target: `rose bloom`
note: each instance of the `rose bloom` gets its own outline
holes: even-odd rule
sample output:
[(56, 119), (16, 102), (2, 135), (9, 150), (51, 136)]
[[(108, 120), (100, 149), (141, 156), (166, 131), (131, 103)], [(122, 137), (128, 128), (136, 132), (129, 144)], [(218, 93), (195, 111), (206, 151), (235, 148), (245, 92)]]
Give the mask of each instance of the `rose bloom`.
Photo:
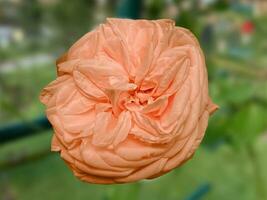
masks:
[(210, 99), (208, 93), (208, 82), (204, 56), (196, 39), (189, 30), (179, 27), (175, 27), (174, 21), (166, 19), (160, 20), (151, 20), (107, 19), (106, 23), (100, 25), (94, 30), (88, 33), (75, 43), (57, 62), (57, 79), (44, 88), (41, 93), (40, 99), (47, 107), (46, 114), (54, 130), (52, 142), (52, 151), (58, 151), (64, 160), (78, 178), (86, 182), (107, 184), (116, 183), (132, 182), (142, 179), (151, 179), (166, 173), (190, 159), (203, 138), (208, 122), (209, 115), (218, 108)]

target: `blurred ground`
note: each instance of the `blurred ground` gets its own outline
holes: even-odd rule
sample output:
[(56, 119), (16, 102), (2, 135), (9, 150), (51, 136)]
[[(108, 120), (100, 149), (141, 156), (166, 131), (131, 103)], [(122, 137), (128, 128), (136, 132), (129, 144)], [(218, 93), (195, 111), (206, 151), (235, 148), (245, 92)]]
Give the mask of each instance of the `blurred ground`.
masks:
[[(138, 183), (124, 185), (110, 186), (89, 184), (81, 182), (73, 176), (67, 167), (57, 154), (48, 154), (31, 162), (15, 166), (10, 165), (5, 171), (0, 173), (0, 185), (2, 198), (7, 199), (19, 199), (23, 200), (36, 199), (40, 200), (45, 199), (86, 199), (89, 197), (98, 200), (146, 199), (165, 200), (184, 199), (200, 185), (204, 182), (212, 183), (212, 187), (210, 192), (202, 199), (208, 200), (221, 199), (234, 200), (238, 199), (247, 200), (256, 199), (256, 192), (253, 170), (250, 160), (246, 154), (240, 154), (236, 152), (228, 146), (222, 145), (214, 152), (204, 147), (199, 149), (192, 160), (182, 167), (166, 175), (151, 181), (142, 181)], [(9, 159), (11, 155), (26, 154), (33, 151), (38, 152), (49, 151), (46, 146), (49, 146), (51, 134), (44, 133), (29, 139), (24, 139), (14, 143), (5, 145), (1, 147), (0, 156), (0, 167), (7, 156)], [(262, 166), (267, 166), (267, 160), (265, 153), (267, 150), (267, 142), (265, 138), (255, 143), (257, 155), (261, 161)], [(266, 181), (267, 173), (265, 169), (263, 175)]]

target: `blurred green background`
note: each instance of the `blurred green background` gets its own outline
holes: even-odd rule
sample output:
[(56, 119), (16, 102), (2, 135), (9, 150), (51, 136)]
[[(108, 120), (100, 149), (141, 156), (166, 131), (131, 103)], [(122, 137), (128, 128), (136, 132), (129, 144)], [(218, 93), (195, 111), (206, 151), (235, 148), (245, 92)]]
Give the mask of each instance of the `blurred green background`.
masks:
[(0, 200), (31, 200), (56, 199), (133, 200), (178, 200), (182, 199), (227, 200), (267, 200), (267, 60), (267, 1), (263, 0), (147, 0), (142, 1), (110, 0), (0, 0), (0, 128), (15, 123), (28, 122), (44, 114), (44, 108), (38, 100), (39, 93), (42, 88), (56, 77), (54, 60), (61, 54), (75, 41), (98, 24), (104, 21), (106, 17), (122, 16), (148, 19), (171, 18), (176, 21), (177, 26), (183, 26), (189, 29), (198, 37), (205, 52), (210, 84), (210, 95), (220, 108), (211, 118), (205, 138), (201, 146), (193, 158), (183, 166), (161, 177), (151, 181), (141, 181), (137, 183), (111, 186), (88, 184), (78, 181), (60, 158), (58, 154), (50, 152), (51, 131), (40, 131), (39, 134), (0, 144)]

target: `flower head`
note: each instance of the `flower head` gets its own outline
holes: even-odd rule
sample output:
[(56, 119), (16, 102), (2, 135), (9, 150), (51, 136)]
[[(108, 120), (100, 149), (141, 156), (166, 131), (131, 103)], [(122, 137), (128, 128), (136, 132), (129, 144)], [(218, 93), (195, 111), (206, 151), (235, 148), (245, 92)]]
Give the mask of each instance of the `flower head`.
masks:
[(211, 102), (208, 93), (208, 83), (204, 57), (196, 38), (187, 29), (176, 27), (172, 20), (147, 20), (107, 19), (106, 23), (101, 25), (78, 40), (57, 62), (58, 78), (44, 88), (40, 96), (41, 101), (47, 106), (46, 114), (54, 129), (52, 144), (52, 151), (58, 151), (77, 177), (88, 182), (109, 184), (114, 183), (133, 182), (141, 179), (157, 177), (180, 165), (192, 156), (202, 139), (208, 123), (209, 115), (218, 107)]

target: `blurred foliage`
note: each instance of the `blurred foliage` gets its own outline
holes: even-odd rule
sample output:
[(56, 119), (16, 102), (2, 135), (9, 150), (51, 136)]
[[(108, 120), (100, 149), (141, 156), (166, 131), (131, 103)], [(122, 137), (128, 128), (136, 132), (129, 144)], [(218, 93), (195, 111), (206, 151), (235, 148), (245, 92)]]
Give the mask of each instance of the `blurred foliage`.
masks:
[(39, 93), (41, 89), (53, 79), (55, 78), (55, 71), (51, 62), (49, 65), (37, 66), (26, 69), (22, 69), (18, 68), (14, 71), (9, 73), (0, 73), (0, 94), (2, 94), (0, 100), (0, 107), (1, 111), (0, 114), (0, 118), (1, 124), (3, 124), (21, 120), (28, 120), (40, 115), (43, 113), (43, 107), (39, 101)]
[[(81, 37), (82, 34), (89, 31), (92, 26), (93, 22), (91, 19), (93, 18), (93, 12), (89, 12), (93, 9), (92, 1), (80, 0), (82, 1), (69, 1), (66, 3), (62, 1), (58, 1), (53, 7), (43, 8), (47, 11), (45, 12), (48, 22), (57, 28), (59, 32), (58, 35), (59, 37), (55, 38), (58, 40), (57, 44), (65, 46), (69, 45), (73, 42), (73, 38)], [(64, 4), (64, 6), (61, 5)]]
[[(152, 19), (161, 18), (171, 18), (175, 20), (177, 25), (188, 28), (199, 38), (205, 54), (208, 70), (210, 95), (215, 103), (221, 108), (211, 117), (204, 141), (204, 144), (189, 163), (167, 175), (153, 181), (143, 181), (139, 183), (119, 186), (103, 186), (89, 185), (76, 180), (57, 155), (44, 156), (48, 150), (51, 133), (44, 134), (1, 146), (0, 151), (0, 194), (6, 194), (18, 199), (84, 199), (90, 197), (103, 200), (124, 199), (183, 199), (189, 194), (200, 184), (206, 181), (212, 183), (212, 190), (204, 199), (210, 199), (249, 200), (253, 199), (264, 200), (267, 193), (266, 155), (267, 113), (267, 60), (266, 56), (267, 44), (266, 36), (267, 32), (267, 15), (254, 16), (249, 6), (236, 2), (231, 4), (231, 1), (221, 0), (216, 1), (203, 8), (195, 0), (175, 0), (171, 1), (155, 0), (148, 0), (143, 3), (142, 18)], [(16, 21), (27, 33), (25, 39), (18, 45), (14, 43), (8, 48), (0, 49), (1, 62), (6, 61), (15, 61), (20, 57), (38, 52), (56, 55), (63, 53), (72, 43), (89, 30), (97, 23), (101, 22), (101, 16), (113, 16), (116, 4), (115, 0), (105, 4), (98, 1), (88, 1), (84, 0), (72, 1), (58, 0), (51, 4), (41, 4), (34, 0), (25, 0), (18, 8)], [(43, 107), (39, 102), (38, 98), (40, 90), (49, 82), (55, 78), (55, 67), (53, 63), (48, 62), (25, 69), (20, 67), (20, 63), (14, 62), (16, 70), (5, 73), (0, 72), (0, 117), (1, 125), (16, 121), (31, 119), (43, 113)], [(250, 21), (255, 28), (250, 34), (242, 32), (243, 23)], [(43, 155), (33, 162), (28, 162), (29, 157), (35, 159), (34, 154)], [(13, 164), (24, 160), (27, 162), (19, 167)]]

